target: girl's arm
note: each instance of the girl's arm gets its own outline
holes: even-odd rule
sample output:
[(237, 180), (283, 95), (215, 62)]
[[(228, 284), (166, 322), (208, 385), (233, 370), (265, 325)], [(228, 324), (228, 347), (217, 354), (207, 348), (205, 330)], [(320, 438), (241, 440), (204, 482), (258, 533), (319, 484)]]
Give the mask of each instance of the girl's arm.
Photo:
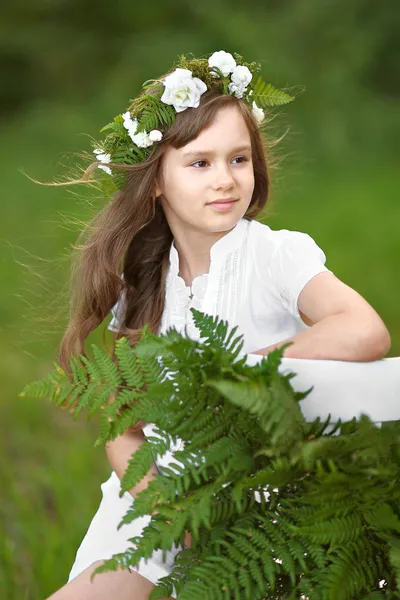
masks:
[[(146, 440), (145, 436), (141, 428), (143, 425), (144, 421), (140, 421), (138, 424), (128, 429), (121, 435), (111, 441), (107, 441), (105, 445), (107, 456), (111, 466), (118, 477), (121, 480), (125, 472), (131, 457)], [(128, 491), (134, 498), (141, 490), (145, 489), (158, 471), (156, 464), (153, 462), (150, 470), (135, 487)], [(110, 396), (108, 401), (110, 404), (114, 402), (116, 396), (114, 392)]]
[[(134, 431), (128, 430), (114, 440), (106, 443), (106, 453), (110, 464), (120, 480), (122, 479), (131, 457), (142, 444), (147, 442), (144, 435), (143, 430), (139, 429)], [(156, 464), (153, 462), (150, 470), (136, 486), (128, 491), (134, 498), (141, 490), (145, 489), (158, 471)]]
[[(114, 440), (106, 443), (106, 451), (108, 459), (112, 467), (119, 479), (122, 479), (129, 461), (132, 455), (146, 440), (142, 430), (139, 429), (134, 431), (128, 430)], [(151, 469), (149, 471), (136, 486), (128, 491), (133, 497), (142, 490), (146, 488), (153, 477), (158, 471), (156, 464), (153, 462)], [(185, 538), (185, 547), (191, 547), (192, 541), (191, 534), (186, 531)], [(157, 514), (156, 510), (151, 514)]]
[(310, 328), (280, 342), (259, 350), (254, 353), (264, 355), (287, 342), (294, 342), (283, 353), (283, 357), (367, 362), (378, 360), (384, 357), (390, 349), (391, 343), (390, 334), (381, 318), (362, 296), (331, 273), (323, 272), (313, 277), (304, 287), (299, 296), (298, 307), (303, 320)]

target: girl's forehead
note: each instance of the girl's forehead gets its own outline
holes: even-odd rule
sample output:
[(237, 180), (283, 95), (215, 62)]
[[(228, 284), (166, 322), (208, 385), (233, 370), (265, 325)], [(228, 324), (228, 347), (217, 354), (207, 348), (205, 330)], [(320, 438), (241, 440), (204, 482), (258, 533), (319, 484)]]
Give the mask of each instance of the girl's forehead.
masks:
[(248, 133), (247, 125), (242, 115), (236, 106), (232, 106), (219, 109), (210, 125), (199, 133), (198, 138), (204, 138), (220, 133), (220, 130), (224, 130), (224, 135), (234, 135), (236, 132), (241, 133)]
[(246, 145), (250, 145), (250, 134), (246, 124), (241, 114), (236, 109), (234, 113), (231, 108), (230, 113), (226, 112), (223, 114), (219, 113), (214, 120), (208, 127), (201, 131), (197, 137), (189, 142), (184, 146), (178, 149), (180, 155), (186, 155), (190, 153), (209, 153), (220, 148), (224, 149), (228, 147), (241, 147)]

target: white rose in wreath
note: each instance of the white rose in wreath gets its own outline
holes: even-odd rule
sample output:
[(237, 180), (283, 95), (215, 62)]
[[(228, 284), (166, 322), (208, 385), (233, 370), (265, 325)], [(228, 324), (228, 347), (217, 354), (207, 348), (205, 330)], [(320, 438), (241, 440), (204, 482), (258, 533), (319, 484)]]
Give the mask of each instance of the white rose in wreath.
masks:
[(240, 65), (236, 66), (231, 76), (231, 82), (228, 87), (229, 93), (241, 98), (252, 78), (252, 74), (249, 69), (245, 66)]
[(252, 74), (250, 70), (249, 70), (247, 66), (240, 65), (236, 66), (232, 73), (231, 78), (231, 82), (242, 85), (246, 87), (250, 82), (252, 78)]
[(236, 61), (230, 53), (221, 50), (213, 53), (208, 60), (209, 67), (217, 67), (223, 74), (225, 76), (229, 75), (236, 67)]
[(200, 79), (192, 76), (192, 71), (187, 69), (177, 68), (174, 72), (166, 77), (164, 81), (165, 90), (160, 100), (169, 105), (173, 105), (177, 113), (181, 112), (190, 107), (197, 108), (200, 103), (200, 97), (207, 89), (206, 84)]
[(149, 138), (152, 142), (156, 142), (161, 141), (161, 140), (163, 136), (162, 132), (156, 129), (153, 130), (149, 132)]
[(228, 90), (230, 94), (234, 95), (239, 98), (242, 98), (244, 92), (246, 88), (247, 87), (240, 84), (234, 83), (230, 83), (228, 87)]

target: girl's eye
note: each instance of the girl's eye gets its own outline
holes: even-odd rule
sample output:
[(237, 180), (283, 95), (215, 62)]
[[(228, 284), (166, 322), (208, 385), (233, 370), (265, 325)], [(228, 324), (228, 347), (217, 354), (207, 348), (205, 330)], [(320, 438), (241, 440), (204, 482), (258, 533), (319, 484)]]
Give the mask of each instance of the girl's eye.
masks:
[[(240, 164), (243, 162), (247, 162), (248, 160), (248, 158), (244, 156), (239, 156), (232, 160), (244, 159), (238, 164)], [(191, 166), (195, 167), (195, 165), (197, 165), (200, 163), (205, 163), (208, 161), (204, 160), (200, 160), (193, 163), (192, 162)]]
[(198, 165), (200, 163), (206, 163), (206, 161), (204, 160), (200, 160), (198, 161), (197, 161), (191, 164), (191, 166), (195, 167), (195, 165)]
[(244, 159), (240, 162), (248, 162), (248, 158), (245, 156), (240, 156), (238, 157), (237, 157), (233, 160), (242, 159)]

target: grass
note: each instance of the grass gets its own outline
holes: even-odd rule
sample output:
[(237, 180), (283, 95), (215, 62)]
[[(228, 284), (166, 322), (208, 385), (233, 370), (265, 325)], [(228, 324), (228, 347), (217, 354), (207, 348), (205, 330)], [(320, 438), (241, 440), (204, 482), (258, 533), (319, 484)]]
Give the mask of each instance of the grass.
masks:
[[(3, 394), (0, 408), (0, 597), (9, 600), (41, 600), (65, 583), (78, 546), (100, 501), (100, 483), (108, 477), (110, 471), (103, 448), (93, 448), (97, 432), (97, 421), (73, 420), (71, 415), (44, 402), (17, 397), (25, 383), (42, 376), (49, 369), (65, 323), (65, 314), (57, 313), (57, 294), (67, 279), (68, 269), (67, 252), (77, 233), (64, 225), (62, 214), (73, 215), (85, 221), (91, 212), (85, 204), (78, 204), (66, 190), (36, 186), (17, 171), (21, 166), (31, 176), (45, 181), (60, 171), (56, 163), (61, 149), (76, 150), (86, 141), (72, 132), (85, 131), (96, 136), (96, 124), (104, 122), (88, 107), (84, 110), (42, 106), (6, 128), (1, 138), (8, 152), (3, 161), (4, 207), (0, 226), (1, 252), (0, 273), (3, 283), (0, 317), (0, 373)], [(328, 266), (337, 276), (364, 296), (382, 316), (392, 335), (392, 347), (389, 357), (400, 353), (400, 323), (397, 317), (400, 286), (397, 276), (397, 258), (400, 254), (400, 238), (398, 234), (400, 207), (397, 200), (398, 170), (394, 163), (376, 161), (370, 164), (324, 165), (316, 162), (284, 172), (273, 196), (268, 222), (274, 229), (287, 228), (309, 233), (326, 253)], [(90, 341), (100, 341), (100, 332), (95, 332)]]

